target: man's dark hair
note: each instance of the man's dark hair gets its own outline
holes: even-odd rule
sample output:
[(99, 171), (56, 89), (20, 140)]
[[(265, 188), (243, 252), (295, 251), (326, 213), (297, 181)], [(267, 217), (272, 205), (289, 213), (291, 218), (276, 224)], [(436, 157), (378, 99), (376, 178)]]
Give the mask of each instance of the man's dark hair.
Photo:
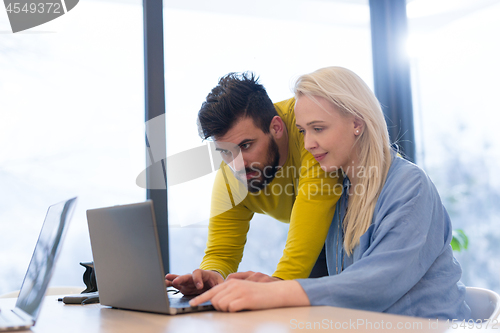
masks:
[(226, 134), (237, 121), (244, 117), (250, 117), (253, 121), (256, 127), (260, 128), (264, 133), (269, 133), (270, 124), (273, 117), (278, 115), (273, 104), (268, 95), (264, 87), (258, 83), (259, 78), (255, 76), (253, 72), (246, 72), (242, 73), (230, 73), (220, 78), (217, 86), (209, 93), (198, 114), (199, 130), (201, 138), (206, 139), (215, 136), (222, 136)]

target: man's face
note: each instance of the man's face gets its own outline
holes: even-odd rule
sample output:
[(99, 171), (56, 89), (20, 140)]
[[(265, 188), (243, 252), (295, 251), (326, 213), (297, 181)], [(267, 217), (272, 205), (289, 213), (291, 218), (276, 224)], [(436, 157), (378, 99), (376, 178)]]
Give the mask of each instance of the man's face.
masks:
[(263, 188), (274, 179), (279, 163), (280, 156), (278, 146), (271, 134), (265, 134), (260, 128), (256, 127), (251, 118), (242, 118), (223, 136), (215, 136), (215, 143), (216, 149), (220, 151), (223, 159), (230, 167), (237, 178), (244, 183), (247, 183), (249, 192), (257, 192)]

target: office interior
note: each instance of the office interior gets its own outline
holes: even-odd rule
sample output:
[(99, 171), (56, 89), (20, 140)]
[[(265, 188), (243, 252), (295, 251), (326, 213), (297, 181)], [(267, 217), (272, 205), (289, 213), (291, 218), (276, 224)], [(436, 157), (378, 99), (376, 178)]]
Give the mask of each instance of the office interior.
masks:
[[(402, 1), (364, 0), (294, 0), (290, 1), (164, 0), (162, 12), (152, 8), (147, 17), (141, 0), (89, 0), (80, 2), (73, 10), (55, 20), (24, 32), (12, 34), (6, 12), (0, 10), (0, 202), (0, 294), (19, 289), (48, 206), (76, 195), (79, 200), (51, 285), (81, 287), (84, 269), (78, 262), (92, 261), (85, 210), (94, 208), (139, 202), (151, 197), (166, 217), (166, 209), (160, 203), (168, 196), (169, 271), (186, 274), (199, 266), (206, 243), (211, 174), (164, 189), (147, 190), (137, 184), (137, 178), (149, 165), (145, 139), (145, 120), (164, 114), (166, 157), (206, 144), (198, 136), (196, 116), (202, 102), (219, 77), (230, 72), (252, 71), (257, 74), (274, 102), (290, 98), (293, 80), (301, 74), (331, 65), (347, 67), (361, 76), (376, 91), (377, 69), (384, 58), (375, 61), (373, 39), (373, 13), (380, 4), (396, 4)], [(398, 55), (409, 65), (399, 88), (406, 84), (411, 93), (401, 109), (413, 125), (404, 129), (396, 118), (387, 123), (395, 130), (399, 144), (414, 147), (413, 159), (433, 180), (451, 217), (454, 229), (462, 230), (468, 238), (468, 247), (454, 254), (463, 267), (462, 281), (468, 286), (484, 287), (500, 293), (500, 228), (500, 207), (496, 204), (500, 199), (500, 132), (496, 127), (499, 107), (500, 47), (498, 42), (500, 7), (499, 0), (408, 0), (403, 4), (407, 18), (407, 38)], [(272, 273), (282, 255), (288, 226), (262, 215), (253, 219), (240, 269)]]

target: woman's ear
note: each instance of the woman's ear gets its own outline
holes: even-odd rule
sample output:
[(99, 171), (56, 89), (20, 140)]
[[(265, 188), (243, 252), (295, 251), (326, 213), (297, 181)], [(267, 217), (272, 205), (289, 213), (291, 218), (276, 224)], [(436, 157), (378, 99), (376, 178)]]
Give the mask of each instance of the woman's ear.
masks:
[(357, 136), (361, 135), (363, 133), (364, 129), (364, 121), (361, 119), (357, 117), (354, 117), (354, 135)]
[(270, 132), (272, 136), (276, 139), (280, 139), (283, 135), (285, 130), (285, 125), (281, 118), (278, 116), (274, 116), (271, 122), (270, 127)]

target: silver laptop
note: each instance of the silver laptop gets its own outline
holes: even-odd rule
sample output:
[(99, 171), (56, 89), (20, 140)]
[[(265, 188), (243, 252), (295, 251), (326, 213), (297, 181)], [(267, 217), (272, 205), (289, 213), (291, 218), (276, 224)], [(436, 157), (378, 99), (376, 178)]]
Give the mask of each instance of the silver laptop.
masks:
[(208, 302), (195, 307), (189, 305), (189, 297), (173, 297), (168, 294), (165, 281), (165, 274), (161, 254), (158, 234), (152, 200), (141, 203), (88, 210), (87, 215), (95, 271), (99, 294), (100, 304), (116, 308), (152, 312), (173, 315), (183, 313), (212, 310), (212, 305)]
[(51, 277), (54, 270), (59, 251), (75, 206), (76, 198), (73, 198), (66, 201), (50, 206), (47, 213), (27, 271), (14, 309), (6, 309), (2, 308), (0, 311), (0, 331), (4, 331), (28, 329), (35, 324), (37, 318)]

